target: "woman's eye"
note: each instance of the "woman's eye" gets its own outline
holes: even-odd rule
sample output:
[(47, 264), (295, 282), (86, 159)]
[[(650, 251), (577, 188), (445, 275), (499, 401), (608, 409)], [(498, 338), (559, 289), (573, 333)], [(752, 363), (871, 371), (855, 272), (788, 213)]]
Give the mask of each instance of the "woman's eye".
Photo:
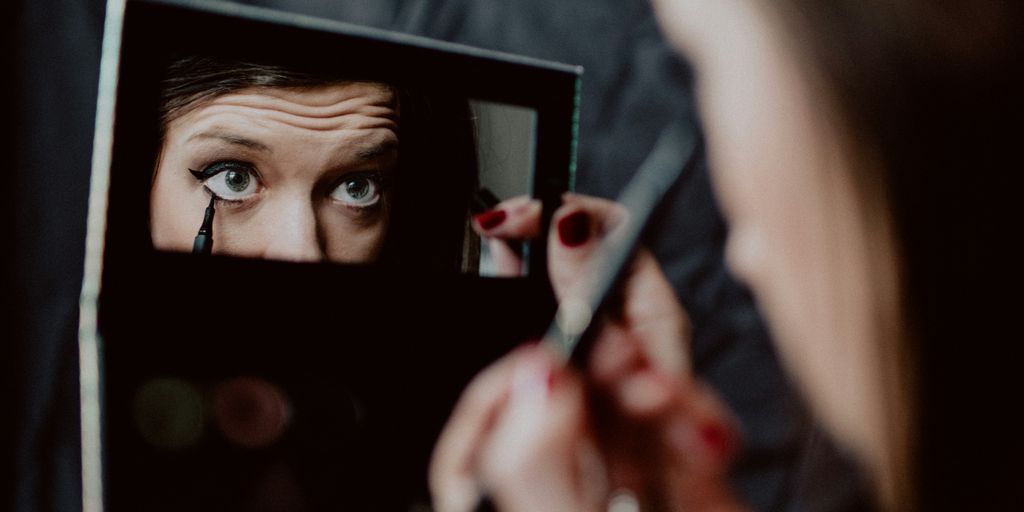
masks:
[(257, 192), (259, 187), (259, 180), (253, 167), (239, 162), (219, 162), (209, 166), (198, 172), (192, 172), (196, 177), (203, 180), (203, 185), (219, 198), (230, 201), (244, 200)]
[(373, 176), (357, 176), (343, 179), (335, 189), (330, 193), (331, 198), (344, 204), (349, 206), (362, 207), (368, 207), (374, 205), (380, 200), (381, 194), (381, 187), (379, 179)]

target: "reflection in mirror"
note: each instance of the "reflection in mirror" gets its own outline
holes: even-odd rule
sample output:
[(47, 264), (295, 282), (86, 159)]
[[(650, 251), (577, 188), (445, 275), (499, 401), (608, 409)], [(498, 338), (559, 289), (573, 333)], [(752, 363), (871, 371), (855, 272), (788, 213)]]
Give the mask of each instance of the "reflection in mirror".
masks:
[[(492, 195), (494, 200), (502, 200), (517, 196), (529, 194), (534, 170), (536, 112), (528, 108), (505, 104), (471, 100), (470, 106), (476, 121), (477, 150), (481, 187)], [(512, 252), (521, 258), (522, 246), (510, 247), (504, 242), (497, 240), (485, 240), (480, 246), (479, 274), (486, 276), (495, 276), (499, 274), (495, 260), (503, 253)], [(521, 265), (522, 272), (525, 276), (526, 267)]]
[(170, 64), (163, 85), (160, 109), (160, 147), (153, 173), (150, 207), (150, 227), (153, 246), (162, 250), (294, 261), (351, 263), (400, 262), (403, 267), (488, 274), (490, 253), (470, 227), (469, 206), (481, 185), (503, 198), (529, 193), (536, 113), (528, 108), (473, 100), (447, 93), (333, 73), (203, 57), (185, 57)]

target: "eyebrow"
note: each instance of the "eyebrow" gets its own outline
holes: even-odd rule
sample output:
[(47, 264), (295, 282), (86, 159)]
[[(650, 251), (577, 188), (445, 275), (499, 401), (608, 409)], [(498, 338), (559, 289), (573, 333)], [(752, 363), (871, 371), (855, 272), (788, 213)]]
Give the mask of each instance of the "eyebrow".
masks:
[(356, 152), (356, 156), (359, 160), (364, 161), (373, 160), (392, 152), (397, 151), (397, 143), (393, 141), (384, 142), (366, 145), (359, 148)]
[(196, 139), (218, 139), (234, 145), (240, 145), (252, 149), (260, 151), (269, 151), (270, 147), (259, 141), (247, 138), (239, 135), (219, 132), (201, 132), (192, 135), (186, 140), (190, 141)]

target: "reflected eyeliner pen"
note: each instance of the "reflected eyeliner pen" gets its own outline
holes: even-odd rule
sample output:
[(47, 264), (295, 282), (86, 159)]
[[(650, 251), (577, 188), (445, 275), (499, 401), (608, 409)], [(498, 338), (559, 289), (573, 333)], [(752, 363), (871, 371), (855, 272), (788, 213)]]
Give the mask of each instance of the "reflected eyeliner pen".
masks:
[(582, 275), (593, 276), (581, 289), (560, 300), (555, 317), (542, 340), (566, 363), (583, 367), (600, 324), (599, 319), (612, 301), (640, 243), (643, 232), (654, 211), (661, 203), (669, 190), (683, 174), (688, 174), (698, 160), (696, 156), (701, 149), (701, 141), (695, 126), (674, 121), (663, 130), (654, 147), (616, 201), (623, 208), (624, 214), (601, 241), (594, 255), (588, 263)]
[[(564, 298), (559, 302), (555, 317), (541, 343), (549, 346), (564, 363), (583, 367), (600, 326), (599, 319), (612, 301), (640, 243), (641, 236), (652, 214), (679, 178), (690, 171), (696, 163), (701, 144), (696, 127), (678, 122), (674, 122), (663, 130), (653, 149), (616, 201), (626, 213), (603, 239), (582, 275), (595, 276), (581, 291)], [(497, 508), (483, 488), (473, 512), (492, 512)]]
[(194, 240), (192, 253), (198, 255), (210, 255), (212, 251), (213, 241), (212, 225), (215, 213), (215, 203), (218, 196), (212, 195), (211, 200), (205, 211), (203, 222)]

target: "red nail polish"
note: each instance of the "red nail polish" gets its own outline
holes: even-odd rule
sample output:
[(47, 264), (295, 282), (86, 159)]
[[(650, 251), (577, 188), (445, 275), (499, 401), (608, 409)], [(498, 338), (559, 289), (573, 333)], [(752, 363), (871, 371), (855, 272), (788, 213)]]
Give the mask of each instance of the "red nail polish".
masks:
[(729, 456), (732, 450), (732, 443), (729, 434), (723, 426), (716, 424), (706, 424), (700, 428), (699, 433), (700, 438), (707, 448), (712, 453), (717, 457), (722, 458)]
[(502, 210), (492, 210), (476, 215), (474, 218), (476, 221), (483, 229), (488, 230), (495, 228), (500, 225), (506, 220), (507, 214)]
[(546, 384), (546, 386), (549, 393), (556, 385), (559, 380), (560, 371), (554, 367), (548, 369)]
[(577, 211), (563, 218), (559, 221), (557, 226), (559, 237), (562, 243), (569, 247), (577, 247), (586, 243), (590, 237), (590, 216), (585, 212), (581, 211)]

